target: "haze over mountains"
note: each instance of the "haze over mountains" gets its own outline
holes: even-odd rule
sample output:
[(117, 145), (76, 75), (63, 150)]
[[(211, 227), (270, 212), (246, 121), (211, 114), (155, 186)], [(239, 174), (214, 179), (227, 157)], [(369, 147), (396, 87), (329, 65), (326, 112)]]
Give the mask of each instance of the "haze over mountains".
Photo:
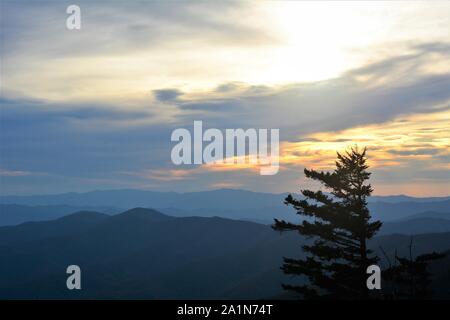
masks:
[[(149, 191), (124, 189), (125, 190), (113, 190), (95, 191), (84, 193), (68, 193), (53, 195), (19, 196), (0, 196), (0, 225), (10, 225), (33, 220), (44, 220), (55, 217), (62, 216), (67, 213), (83, 210), (91, 210), (108, 213), (115, 213), (135, 207), (145, 207), (154, 208), (173, 216), (217, 216), (234, 219), (247, 220), (264, 223), (271, 223), (274, 217), (283, 218), (289, 220), (293, 218), (293, 210), (282, 203), (287, 193), (279, 194), (263, 193), (231, 189), (221, 189), (210, 191), (182, 193)], [(418, 198), (403, 196), (375, 196), (370, 198), (369, 207), (374, 218), (389, 221), (407, 218), (412, 215), (421, 215), (421, 217), (431, 217), (450, 218), (450, 197)], [(47, 215), (45, 208), (34, 208), (4, 206), (7, 204), (12, 204), (30, 206), (49, 206)], [(52, 206), (66, 206), (61, 209)], [(432, 212), (429, 216), (424, 213)], [(35, 218), (37, 216), (43, 217), (41, 219)]]
[(24, 222), (52, 220), (78, 211), (94, 211), (109, 214), (115, 214), (123, 210), (116, 208), (106, 207), (84, 206), (53, 205), (47, 206), (46, 205), (32, 206), (13, 204), (0, 204), (0, 226), (7, 225), (16, 225)]

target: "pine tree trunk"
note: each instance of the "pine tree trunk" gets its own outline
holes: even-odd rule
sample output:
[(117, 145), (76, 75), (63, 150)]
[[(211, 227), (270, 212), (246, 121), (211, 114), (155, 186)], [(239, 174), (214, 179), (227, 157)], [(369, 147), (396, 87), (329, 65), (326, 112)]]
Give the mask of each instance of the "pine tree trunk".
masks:
[(368, 290), (366, 282), (367, 259), (366, 244), (366, 239), (364, 234), (361, 238), (360, 242), (361, 258), (361, 268), (360, 272), (361, 278), (360, 282), (361, 286), (360, 290), (361, 292), (361, 299), (368, 299)]

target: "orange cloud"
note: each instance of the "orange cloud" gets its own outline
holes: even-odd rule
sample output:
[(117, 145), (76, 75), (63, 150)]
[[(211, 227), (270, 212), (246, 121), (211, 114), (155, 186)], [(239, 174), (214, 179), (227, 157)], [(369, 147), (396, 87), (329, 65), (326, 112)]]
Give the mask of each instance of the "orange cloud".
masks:
[(165, 181), (175, 181), (187, 179), (190, 179), (190, 176), (193, 172), (193, 170), (175, 169), (150, 169), (136, 172), (131, 172), (127, 171), (121, 173), (125, 174), (135, 176), (152, 180)]
[(420, 114), (398, 118), (386, 123), (361, 126), (335, 132), (322, 132), (313, 134), (298, 142), (282, 142), (280, 162), (285, 165), (299, 165), (321, 169), (329, 169), (333, 168), (336, 155), (336, 151), (343, 151), (352, 145), (367, 146), (369, 154), (369, 163), (372, 168), (381, 169), (388, 167), (410, 166), (411, 162), (420, 161), (428, 162), (430, 168), (448, 168), (450, 133), (448, 126), (450, 122), (450, 110), (427, 114)]

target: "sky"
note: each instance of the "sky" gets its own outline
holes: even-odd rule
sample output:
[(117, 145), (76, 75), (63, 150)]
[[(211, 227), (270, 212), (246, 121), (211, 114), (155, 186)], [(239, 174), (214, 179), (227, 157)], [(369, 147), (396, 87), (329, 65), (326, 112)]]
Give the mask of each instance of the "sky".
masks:
[[(295, 192), (314, 185), (304, 178), (303, 169), (333, 170), (336, 153), (355, 145), (367, 147), (374, 195), (405, 194), (415, 196), (450, 196), (450, 108), (450, 1), (357, 2), (233, 1), (1, 1), (0, 56), (1, 60), (0, 137), (0, 195), (19, 195), (130, 188), (181, 192), (231, 188), (270, 192)], [(178, 128), (193, 129), (193, 120), (202, 120), (204, 128), (276, 128), (280, 130), (280, 171), (274, 176), (260, 176), (258, 166), (174, 165), (171, 161), (171, 132)], [(66, 7), (75, 3), (81, 8), (81, 30), (66, 29)]]

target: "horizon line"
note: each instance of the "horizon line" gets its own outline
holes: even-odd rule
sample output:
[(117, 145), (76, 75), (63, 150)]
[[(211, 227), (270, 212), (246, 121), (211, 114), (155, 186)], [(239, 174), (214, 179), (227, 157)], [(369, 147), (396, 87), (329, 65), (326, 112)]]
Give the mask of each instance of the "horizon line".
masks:
[[(281, 192), (275, 192), (255, 191), (246, 189), (238, 188), (219, 188), (203, 190), (187, 191), (175, 191), (171, 190), (167, 191), (163, 191), (150, 189), (128, 188), (114, 188), (110, 189), (95, 189), (88, 191), (69, 191), (57, 193), (28, 194), (9, 194), (5, 195), (0, 193), (0, 198), (7, 197), (25, 197), (48, 196), (52, 196), (74, 194), (85, 194), (97, 192), (124, 191), (154, 192), (155, 193), (173, 193), (178, 194), (199, 193), (203, 192), (226, 191), (238, 191), (254, 193), (265, 194), (277, 195), (288, 194), (300, 194), (300, 192), (291, 192), (287, 191)], [(450, 194), (446, 195), (418, 196), (411, 195), (405, 194), (389, 194), (385, 195), (381, 194), (374, 194), (369, 197), (404, 197), (420, 199), (437, 198), (450, 198)]]

